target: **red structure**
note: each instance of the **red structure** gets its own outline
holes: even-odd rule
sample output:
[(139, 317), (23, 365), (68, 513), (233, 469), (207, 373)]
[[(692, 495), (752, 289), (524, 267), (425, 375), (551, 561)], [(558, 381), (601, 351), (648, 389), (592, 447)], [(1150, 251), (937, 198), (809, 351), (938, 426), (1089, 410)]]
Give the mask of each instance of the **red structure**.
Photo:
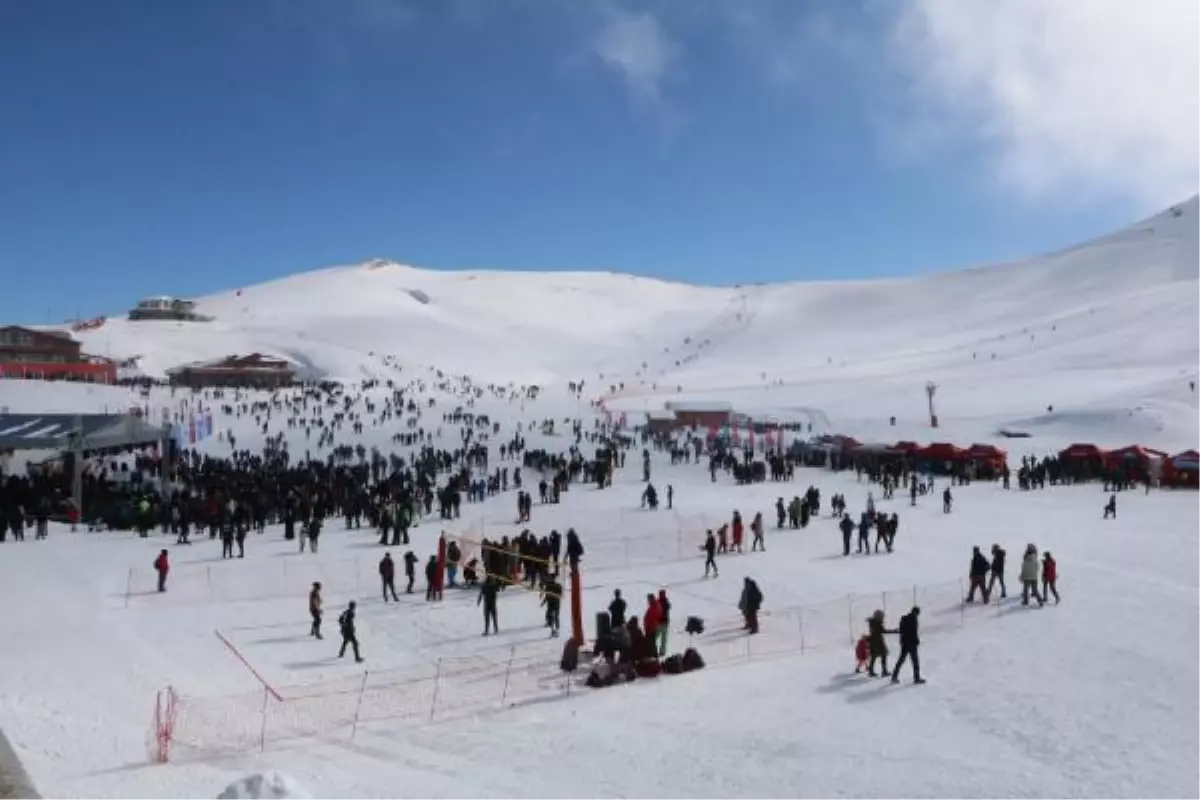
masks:
[(1093, 444), (1085, 443), (1077, 443), (1070, 446), (1059, 453), (1060, 460), (1067, 461), (1091, 461), (1102, 462), (1105, 456), (1105, 451)]
[(967, 455), (967, 451), (950, 443), (939, 442), (937, 443), (932, 443), (918, 452), (919, 456), (930, 461), (955, 462), (961, 461), (965, 459)]
[(18, 326), (1, 326), (0, 331), (0, 377), (22, 379), (64, 379), (108, 383), (115, 382), (117, 375), (116, 365), (108, 360), (84, 355), (81, 351), (81, 344), (68, 333), (52, 330), (39, 330)]
[(1164, 461), (1160, 477), (1160, 485), (1171, 488), (1183, 488), (1200, 489), (1200, 454), (1195, 450), (1188, 450), (1172, 456)]
[(971, 445), (966, 452), (966, 459), (975, 462), (987, 465), (997, 470), (1001, 470), (1005, 468), (1007, 461), (1007, 455), (1005, 451), (993, 445), (976, 443)]
[(117, 368), (113, 362), (76, 362), (72, 363), (21, 361), (18, 362), (0, 362), (0, 378), (19, 379), (60, 380), (64, 379), (107, 384), (116, 382), (117, 377)]

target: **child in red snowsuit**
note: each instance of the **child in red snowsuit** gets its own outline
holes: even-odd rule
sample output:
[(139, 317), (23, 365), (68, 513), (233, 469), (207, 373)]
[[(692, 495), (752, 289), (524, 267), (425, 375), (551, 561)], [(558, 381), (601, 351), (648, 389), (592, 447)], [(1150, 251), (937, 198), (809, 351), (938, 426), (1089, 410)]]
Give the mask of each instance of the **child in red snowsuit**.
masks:
[(742, 552), (743, 530), (743, 523), (739, 513), (735, 512), (732, 522), (732, 549), (738, 552)]
[(870, 655), (870, 648), (868, 636), (864, 634), (857, 642), (854, 650), (856, 661), (855, 673), (860, 673), (867, 667)]

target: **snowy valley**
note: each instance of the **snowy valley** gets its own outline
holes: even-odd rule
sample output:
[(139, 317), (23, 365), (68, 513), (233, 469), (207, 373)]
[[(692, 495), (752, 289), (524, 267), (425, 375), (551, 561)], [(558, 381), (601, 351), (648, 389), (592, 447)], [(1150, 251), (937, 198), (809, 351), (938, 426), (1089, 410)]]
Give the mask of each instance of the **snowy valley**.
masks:
[[(1110, 495), (1098, 481), (1024, 491), (991, 479), (953, 486), (953, 512), (942, 509), (943, 475), (930, 495), (884, 497), (881, 487), (856, 471), (799, 465), (792, 480), (736, 485), (729, 473), (655, 449), (648, 468), (661, 497), (671, 486), (672, 508), (646, 509), (639, 438), (607, 489), (574, 481), (559, 503), (534, 503), (529, 522), (515, 522), (515, 491), (497, 491), (448, 520), (432, 512), (412, 528), (409, 546), (380, 546), (378, 532), (330, 517), (318, 553), (301, 553), (275, 521), (247, 538), (245, 559), (221, 559), (219, 541), (197, 531), (190, 546), (158, 531), (73, 532), (55, 521), (46, 540), (0, 544), (0, 581), (12, 606), (0, 623), (0, 725), (45, 795), (210, 797), (243, 774), (278, 769), (316, 796), (650, 797), (1197, 796), (1200, 512), (1194, 490), (1122, 490), (1113, 519), (1101, 511)], [(1136, 444), (1173, 454), (1200, 447), (1196, 382), (1200, 368), (1200, 209), (1196, 198), (1104, 238), (1031, 260), (897, 280), (702, 287), (606, 273), (435, 272), (383, 261), (309, 272), (196, 300), (206, 322), (105, 321), (75, 334), (88, 353), (136, 362), (135, 374), (156, 379), (187, 363), (255, 353), (288, 360), (304, 380), (339, 382), (365, 429), (336, 428), (336, 444), (411, 456), (413, 433), (438, 450), (463, 447), (455, 410), (484, 416), (489, 469), (522, 467), (497, 449), (519, 434), (529, 451), (594, 453), (596, 432), (623, 417), (631, 429), (667, 402), (724, 403), (751, 420), (797, 425), (793, 438), (839, 434), (867, 443), (988, 443), (1006, 449), (1010, 468), (1084, 441), (1106, 449)], [(425, 603), (423, 578), (395, 604), (381, 600), (377, 565), (384, 550), (430, 558), (442, 534), (478, 554), (481, 539), (576, 528), (583, 543), (581, 600), (586, 630), (620, 588), (635, 616), (660, 588), (672, 596), (671, 652), (694, 645), (708, 664), (702, 671), (594, 689), (558, 670), (563, 640), (548, 638), (537, 594), (516, 589), (499, 599), (500, 634), (481, 638), (476, 591), (447, 588), (443, 601)], [(294, 461), (333, 453), (278, 409), (265, 419), (270, 390), (211, 391), (0, 380), (4, 414), (111, 413), (137, 407), (150, 419), (212, 413), (214, 435), (184, 445), (214, 458), (283, 440)], [(855, 674), (853, 647), (874, 610), (884, 610), (889, 626), (920, 605), (922, 687)], [(854, 519), (869, 505), (901, 519), (895, 549), (846, 556), (827, 501), (805, 529), (775, 525), (775, 506), (812, 486), (825, 498), (842, 493)], [(737, 512), (766, 519), (765, 551), (718, 555), (719, 577), (704, 576), (704, 536)], [(1022, 605), (1017, 573), (1027, 543), (1058, 559), (1062, 603)], [(1008, 598), (964, 604), (972, 548), (1008, 550)], [(336, 613), (356, 600), (365, 663), (337, 658)], [(743, 634), (737, 601), (746, 576), (763, 588), (762, 632)], [(306, 594), (314, 580), (326, 585), (327, 639), (310, 638)], [(155, 763), (163, 702), (176, 702), (169, 763)], [(165, 547), (172, 561), (168, 592), (156, 592), (151, 561)], [(415, 404), (384, 420), (378, 412), (399, 388)], [(930, 429), (928, 384), (934, 383), (939, 427)], [(707, 631), (688, 639), (686, 617), (704, 618)]]

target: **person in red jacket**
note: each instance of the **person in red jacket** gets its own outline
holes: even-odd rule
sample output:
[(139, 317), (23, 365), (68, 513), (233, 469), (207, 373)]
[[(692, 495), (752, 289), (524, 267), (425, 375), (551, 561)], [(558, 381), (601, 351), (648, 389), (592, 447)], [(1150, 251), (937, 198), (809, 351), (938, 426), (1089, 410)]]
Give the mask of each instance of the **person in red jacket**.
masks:
[(656, 641), (657, 631), (661, 621), (661, 609), (657, 599), (654, 594), (647, 594), (647, 607), (644, 613), (642, 629), (645, 636), (652, 644)]
[(158, 592), (166, 592), (166, 583), (169, 571), (168, 551), (163, 549), (154, 561), (153, 565), (158, 575)]
[(732, 550), (741, 553), (742, 549), (743, 533), (744, 535), (743, 523), (740, 512), (735, 510), (733, 513), (732, 524)]
[(1047, 600), (1052, 593), (1056, 604), (1060, 603), (1060, 598), (1056, 588), (1057, 570), (1056, 562), (1049, 551), (1045, 551), (1043, 555), (1042, 574), (1043, 591), (1042, 597)]

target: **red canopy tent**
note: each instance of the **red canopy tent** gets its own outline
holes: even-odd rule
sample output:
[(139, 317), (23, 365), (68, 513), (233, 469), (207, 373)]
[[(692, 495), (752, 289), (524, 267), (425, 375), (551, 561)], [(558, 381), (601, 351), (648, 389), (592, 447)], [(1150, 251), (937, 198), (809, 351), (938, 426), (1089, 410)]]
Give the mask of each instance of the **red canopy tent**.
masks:
[(1177, 488), (1200, 488), (1200, 454), (1195, 450), (1188, 450), (1165, 459), (1160, 477), (1161, 485)]
[(967, 451), (949, 443), (939, 442), (937, 443), (932, 443), (918, 452), (920, 457), (933, 461), (959, 461), (965, 458)]
[(917, 453), (922, 449), (920, 445), (915, 442), (909, 441), (900, 441), (894, 445), (893, 449), (908, 454), (913, 454)]
[(1164, 458), (1166, 454), (1138, 445), (1132, 445), (1112, 450), (1105, 454), (1106, 464), (1111, 467), (1121, 466), (1130, 462), (1134, 462), (1148, 468), (1153, 461)]
[(991, 465), (997, 468), (1001, 468), (1007, 463), (1007, 455), (1005, 451), (993, 445), (976, 443), (971, 445), (966, 452), (966, 457), (972, 461), (983, 462)]
[(1077, 443), (1070, 446), (1059, 453), (1060, 460), (1076, 460), (1081, 461), (1102, 460), (1105, 455), (1105, 451), (1093, 444)]

